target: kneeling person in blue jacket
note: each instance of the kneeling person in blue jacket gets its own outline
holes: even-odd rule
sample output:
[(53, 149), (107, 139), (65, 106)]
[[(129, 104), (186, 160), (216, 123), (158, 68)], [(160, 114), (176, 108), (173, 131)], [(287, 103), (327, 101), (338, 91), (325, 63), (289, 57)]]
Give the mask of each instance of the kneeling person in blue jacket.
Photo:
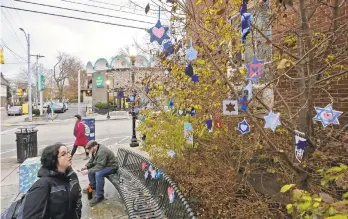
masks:
[(93, 140), (87, 143), (86, 148), (92, 156), (84, 168), (81, 169), (83, 175), (88, 175), (89, 181), (89, 185), (82, 192), (87, 193), (89, 188), (97, 192), (95, 198), (90, 201), (90, 206), (94, 206), (104, 200), (104, 187), (105, 181), (104, 177), (108, 176), (108, 175), (116, 173), (118, 169), (118, 162), (116, 157), (114, 153), (109, 149)]

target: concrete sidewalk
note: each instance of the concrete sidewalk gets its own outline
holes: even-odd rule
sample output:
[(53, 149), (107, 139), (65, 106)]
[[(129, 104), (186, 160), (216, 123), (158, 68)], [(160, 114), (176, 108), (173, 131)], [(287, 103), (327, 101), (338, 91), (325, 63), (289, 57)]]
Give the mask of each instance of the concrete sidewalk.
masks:
[[(128, 218), (125, 206), (119, 194), (113, 185), (107, 180), (105, 180), (105, 194), (106, 200), (99, 204), (93, 207), (89, 207), (88, 202), (87, 196), (83, 194), (82, 200), (83, 202), (82, 214), (82, 218), (91, 219), (114, 218), (123, 219)], [(20, 198), (23, 194), (19, 194), (19, 164), (17, 163), (15, 158), (6, 158), (1, 160), (1, 213), (14, 201)], [(84, 157), (84, 153), (76, 154), (73, 159), (73, 168), (77, 173), (80, 183), (82, 189), (88, 184), (88, 176), (84, 176), (76, 171), (77, 169), (81, 169), (87, 161), (82, 160)], [(119, 144), (115, 143), (117, 144), (107, 146), (116, 154), (119, 148), (123, 148), (128, 149), (137, 153), (145, 157), (149, 158), (148, 154), (140, 150), (140, 148), (130, 148), (128, 144)]]

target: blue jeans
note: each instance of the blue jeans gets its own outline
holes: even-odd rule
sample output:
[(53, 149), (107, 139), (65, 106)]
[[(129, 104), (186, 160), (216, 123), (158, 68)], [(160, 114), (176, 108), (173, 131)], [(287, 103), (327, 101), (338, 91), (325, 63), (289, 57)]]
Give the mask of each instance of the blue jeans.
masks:
[(96, 190), (96, 198), (98, 199), (104, 197), (104, 189), (105, 181), (104, 177), (105, 177), (113, 172), (113, 169), (111, 168), (105, 168), (95, 173), (88, 173), (88, 176), (90, 184), (91, 187)]

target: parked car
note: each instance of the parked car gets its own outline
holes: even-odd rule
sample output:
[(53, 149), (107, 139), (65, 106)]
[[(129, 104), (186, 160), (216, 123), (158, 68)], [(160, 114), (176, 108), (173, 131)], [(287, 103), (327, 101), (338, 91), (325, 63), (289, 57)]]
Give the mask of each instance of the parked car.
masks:
[(52, 104), (54, 108), (54, 113), (64, 113), (66, 110), (64, 103), (61, 103), (57, 102)]
[(16, 115), (22, 115), (22, 106), (12, 106), (8, 107), (7, 111), (7, 115), (9, 116), (11, 115), (15, 116)]

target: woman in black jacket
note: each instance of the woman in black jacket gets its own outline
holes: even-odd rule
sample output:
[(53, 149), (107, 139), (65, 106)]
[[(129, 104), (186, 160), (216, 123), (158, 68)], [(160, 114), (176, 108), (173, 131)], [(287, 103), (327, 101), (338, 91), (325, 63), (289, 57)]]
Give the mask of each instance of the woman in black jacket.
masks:
[(81, 199), (81, 190), (76, 173), (72, 170), (71, 165), (72, 165), (71, 156), (66, 146), (61, 143), (56, 143), (55, 145), (49, 146), (44, 149), (41, 159), (42, 166), (39, 170), (38, 174), (39, 180), (37, 180), (29, 190), (25, 198), (23, 206), (23, 219), (81, 219), (81, 213), (82, 204)]

